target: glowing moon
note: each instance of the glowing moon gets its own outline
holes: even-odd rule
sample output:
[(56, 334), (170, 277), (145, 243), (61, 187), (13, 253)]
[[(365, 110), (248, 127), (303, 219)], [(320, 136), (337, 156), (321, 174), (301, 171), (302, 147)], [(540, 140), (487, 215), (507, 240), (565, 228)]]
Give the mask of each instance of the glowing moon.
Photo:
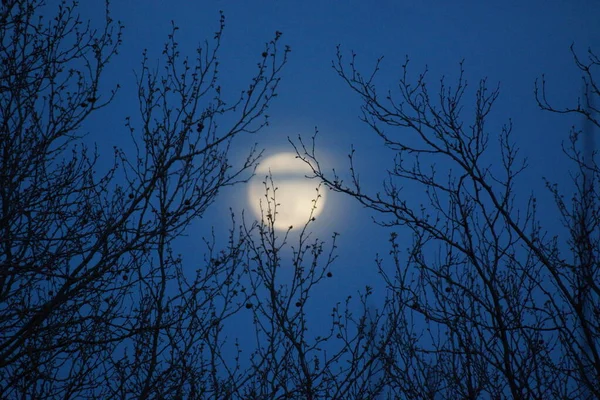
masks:
[(301, 160), (297, 158), (295, 153), (279, 153), (264, 159), (257, 168), (255, 176), (250, 182), (248, 190), (249, 201), (253, 211), (258, 218), (263, 218), (265, 223), (269, 223), (267, 215), (268, 211), (265, 183), (266, 181), (268, 189), (268, 200), (272, 211), (274, 206), (273, 199), (273, 190), (269, 178), (269, 172), (273, 180), (273, 186), (278, 189), (275, 192), (275, 200), (277, 204), (274, 227), (278, 230), (296, 229), (303, 227), (311, 217), (315, 217), (322, 212), (325, 201), (325, 191), (321, 188), (317, 193), (318, 181), (306, 178), (306, 176), (312, 174), (311, 168)]

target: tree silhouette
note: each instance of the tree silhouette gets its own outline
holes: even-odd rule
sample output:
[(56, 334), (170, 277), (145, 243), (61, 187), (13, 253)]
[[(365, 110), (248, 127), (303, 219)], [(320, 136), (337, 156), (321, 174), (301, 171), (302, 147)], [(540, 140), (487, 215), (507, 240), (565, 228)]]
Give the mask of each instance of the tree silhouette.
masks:
[[(548, 232), (537, 212), (536, 197), (528, 197), (525, 209), (517, 207), (521, 197), (514, 187), (527, 163), (519, 156), (511, 122), (501, 127), (489, 126), (488, 119), (500, 91), (480, 80), (471, 101), (461, 62), (458, 79), (450, 84), (444, 77), (433, 94), (426, 71), (411, 79), (408, 58), (395, 90), (385, 91), (374, 85), (382, 60), (368, 74), (357, 70), (355, 53), (346, 62), (339, 47), (333, 69), (363, 101), (361, 118), (394, 156), (394, 163), (379, 191), (370, 191), (361, 182), (355, 165), (356, 151), (351, 150), (348, 175), (323, 170), (314, 152), (316, 145), (300, 140), (295, 143), (298, 155), (311, 165), (315, 175), (330, 189), (349, 195), (381, 217), (378, 222), (390, 230), (391, 257), (377, 263), (390, 294), (383, 312), (386, 316), (383, 332), (394, 339), (387, 341), (383, 358), (388, 398), (438, 399), (473, 398), (600, 398), (600, 268), (600, 206), (598, 189), (600, 176), (596, 149), (581, 149), (581, 132), (574, 128), (563, 151), (572, 164), (574, 193), (569, 201), (564, 198), (569, 189), (547, 181), (547, 188), (555, 200), (565, 229), (560, 232)], [(584, 116), (589, 126), (600, 127), (598, 112), (591, 100), (600, 96), (597, 75), (600, 62), (591, 50), (588, 61), (581, 61), (573, 50), (576, 66), (582, 71), (585, 91), (576, 108), (557, 109), (548, 103), (544, 78), (536, 85), (535, 96), (541, 109), (557, 113), (575, 113)], [(413, 243), (402, 249), (396, 234), (402, 229), (412, 231)], [(426, 204), (413, 203), (403, 189), (426, 193)]]
[[(532, 196), (521, 210), (514, 186), (526, 164), (517, 153), (510, 124), (495, 131), (485, 125), (499, 92), (480, 81), (470, 110), (465, 104), (468, 94), (462, 72), (452, 88), (443, 79), (436, 95), (430, 94), (426, 71), (411, 81), (406, 64), (397, 93), (380, 94), (373, 82), (377, 72), (362, 76), (352, 60), (346, 64), (339, 49), (334, 67), (341, 78), (364, 100), (363, 119), (397, 156), (380, 193), (371, 193), (361, 186), (351, 153), (348, 178), (322, 171), (312, 147), (300, 141), (295, 148), (326, 187), (350, 195), (382, 217), (378, 222), (390, 229), (390, 257), (376, 259), (388, 296), (382, 304), (373, 304), (370, 286), (353, 298), (332, 299), (329, 326), (314, 326), (309, 313), (315, 291), (336, 281), (337, 233), (327, 242), (311, 236), (312, 216), (298, 233), (275, 231), (279, 191), (269, 175), (264, 178), (263, 216), (257, 222), (231, 214), (231, 227), (225, 240), (213, 234), (204, 238), (203, 260), (195, 265), (175, 248), (191, 224), (205, 215), (225, 187), (245, 182), (253, 173), (262, 152), (252, 147), (243, 161), (235, 166), (229, 151), (237, 139), (267, 126), (267, 109), (276, 96), (281, 73), (290, 52), (278, 30), (264, 46), (257, 46), (257, 68), (245, 88), (234, 93), (221, 88), (219, 57), (225, 22), (223, 14), (213, 36), (187, 58), (177, 41), (179, 27), (173, 24), (157, 66), (145, 50), (135, 79), (139, 113), (126, 118), (123, 129), (131, 144), (109, 155), (97, 153), (83, 133), (89, 118), (119, 95), (119, 87), (107, 88), (103, 79), (108, 63), (118, 54), (123, 26), (111, 18), (108, 1), (103, 21), (82, 21), (75, 1), (49, 5), (40, 0), (6, 0), (0, 8), (0, 318), (0, 392), (4, 398), (184, 398), (197, 399), (600, 398), (599, 312), (600, 296), (598, 264), (600, 244), (597, 154), (587, 146), (587, 153), (580, 149), (581, 133), (574, 129), (564, 152), (573, 165), (574, 195), (566, 200), (567, 189), (548, 181), (566, 230), (546, 233)], [(583, 115), (591, 126), (598, 127), (597, 57), (590, 51), (585, 63), (572, 51), (586, 85), (578, 106), (559, 110), (548, 103), (543, 79), (534, 92), (541, 108), (556, 113)], [(425, 189), (428, 205), (414, 204), (401, 196), (405, 183)], [(398, 241), (400, 229), (411, 231), (413, 243), (405, 250)]]
[[(211, 45), (198, 48), (195, 60), (181, 55), (176, 39), (176, 25), (163, 48), (163, 70), (152, 70), (145, 52), (137, 78), (140, 115), (126, 122), (136, 152), (130, 155), (115, 147), (114, 164), (105, 174), (97, 172), (99, 155), (87, 148), (80, 131), (85, 118), (114, 99), (117, 90), (107, 91), (101, 87), (102, 72), (121, 44), (121, 26), (111, 18), (107, 4), (105, 21), (98, 29), (79, 19), (75, 3), (60, 2), (52, 18), (38, 18), (44, 10), (42, 1), (5, 1), (1, 9), (2, 63), (0, 75), (2, 125), (0, 179), (1, 204), (0, 357), (0, 391), (7, 397), (178, 397), (201, 393), (210, 377), (206, 354), (217, 352), (215, 316), (222, 318), (242, 307), (233, 302), (231, 289), (240, 283), (235, 270), (239, 244), (235, 242), (213, 254), (193, 278), (183, 273), (181, 256), (172, 252), (172, 243), (192, 221), (202, 216), (222, 188), (245, 179), (240, 175), (254, 166), (258, 152), (252, 149), (243, 165), (231, 166), (228, 157), (230, 142), (241, 133), (256, 131), (266, 124), (265, 112), (274, 95), (288, 51), (278, 49), (279, 34), (258, 52), (258, 68), (249, 88), (228, 104), (220, 90), (217, 57), (224, 26), (223, 16)], [(217, 121), (227, 115), (231, 128), (217, 127)], [(219, 387), (212, 387), (216, 397), (221, 397)]]
[[(363, 366), (372, 362), (351, 313), (339, 303), (331, 313), (331, 325), (322, 337), (308, 336), (305, 307), (315, 286), (333, 275), (328, 269), (334, 259), (335, 237), (330, 248), (304, 231), (294, 240), (275, 233), (274, 224), (277, 214), (276, 187), (266, 184), (265, 208), (271, 217), (255, 223), (232, 219), (228, 241), (220, 244), (214, 235), (205, 239), (205, 260), (194, 268), (173, 247), (192, 222), (203, 216), (223, 188), (248, 180), (261, 153), (251, 148), (244, 162), (233, 166), (228, 155), (231, 146), (240, 135), (260, 131), (268, 122), (266, 111), (274, 97), (290, 48), (280, 45), (281, 31), (257, 51), (257, 69), (246, 88), (233, 96), (221, 89), (218, 58), (225, 21), (223, 15), (212, 40), (197, 48), (193, 59), (183, 55), (176, 40), (178, 27), (174, 25), (162, 50), (161, 66), (154, 69), (146, 50), (136, 74), (139, 115), (127, 117), (123, 130), (130, 135), (131, 151), (115, 147), (111, 166), (102, 172), (101, 155), (88, 147), (92, 139), (80, 133), (89, 116), (115, 99), (118, 87), (107, 91), (101, 80), (106, 66), (120, 49), (122, 25), (111, 18), (107, 1), (105, 19), (99, 27), (78, 17), (77, 2), (49, 6), (38, 0), (4, 1), (0, 13), (1, 54), (0, 79), (0, 206), (0, 392), (4, 398), (197, 398), (228, 399), (301, 398), (305, 399), (362, 397), (369, 384)], [(252, 315), (252, 321), (241, 334), (255, 333), (256, 345), (244, 350), (224, 333), (225, 327), (235, 325), (237, 315)], [(340, 336), (341, 344), (329, 354), (323, 346)], [(281, 279), (282, 271), (294, 271), (289, 280)]]

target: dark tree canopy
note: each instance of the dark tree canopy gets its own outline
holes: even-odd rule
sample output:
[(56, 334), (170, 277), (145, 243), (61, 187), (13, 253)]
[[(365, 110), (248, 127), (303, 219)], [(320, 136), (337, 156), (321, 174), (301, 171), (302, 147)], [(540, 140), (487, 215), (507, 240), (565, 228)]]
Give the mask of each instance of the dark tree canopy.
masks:
[[(546, 185), (555, 202), (565, 229), (560, 233), (548, 231), (537, 212), (536, 198), (531, 195), (524, 210), (518, 207), (521, 194), (513, 187), (528, 163), (519, 154), (513, 126), (492, 127), (486, 122), (501, 91), (480, 80), (471, 99), (461, 63), (459, 78), (450, 84), (444, 77), (433, 92), (426, 71), (411, 79), (408, 58), (396, 89), (384, 92), (374, 85), (381, 61), (366, 75), (357, 69), (355, 53), (346, 63), (339, 48), (333, 69), (363, 101), (362, 120), (395, 156), (395, 162), (378, 192), (370, 193), (362, 187), (354, 162), (355, 150), (350, 154), (349, 173), (346, 177), (320, 169), (313, 144), (309, 147), (301, 141), (297, 151), (313, 168), (314, 174), (333, 190), (347, 194), (380, 216), (379, 223), (390, 228), (391, 260), (383, 259), (377, 262), (390, 294), (383, 311), (386, 316), (382, 330), (389, 339), (384, 345), (387, 392), (399, 398), (600, 398), (600, 203), (599, 198), (600, 176), (596, 150), (590, 145), (599, 123), (600, 92), (597, 79), (600, 59), (590, 50), (585, 62), (572, 50), (576, 66), (582, 71), (585, 92), (575, 107), (558, 109), (548, 103), (544, 77), (535, 87), (535, 97), (542, 111), (582, 115), (588, 123), (584, 132), (574, 127), (563, 150), (573, 172), (573, 187), (561, 187), (550, 181)], [(416, 206), (405, 199), (403, 185), (425, 192), (428, 203)], [(398, 241), (395, 229), (410, 229), (414, 242), (405, 250)]]
[[(206, 214), (224, 188), (248, 181), (261, 156), (260, 149), (250, 148), (241, 164), (232, 161), (231, 146), (244, 135), (260, 132), (268, 123), (267, 109), (274, 100), (290, 51), (279, 32), (256, 48), (256, 68), (248, 83), (237, 92), (222, 91), (219, 58), (226, 17), (218, 18), (216, 33), (188, 56), (180, 49), (176, 24), (166, 39), (158, 64), (145, 50), (135, 74), (139, 114), (128, 117), (121, 128), (130, 141), (130, 151), (115, 147), (113, 154), (99, 154), (91, 144), (99, 139), (84, 135), (86, 120), (120, 94), (119, 87), (106, 87), (102, 77), (109, 62), (118, 55), (123, 27), (112, 19), (108, 2), (103, 20), (81, 21), (75, 1), (49, 5), (40, 0), (5, 0), (0, 7), (0, 393), (3, 398), (327, 399), (600, 398), (600, 170), (592, 136), (600, 127), (599, 58), (590, 50), (584, 60), (573, 50), (574, 62), (583, 75), (584, 93), (577, 104), (560, 109), (548, 99), (544, 77), (535, 86), (534, 98), (543, 111), (585, 117), (586, 129), (573, 128), (563, 152), (572, 165), (573, 187), (562, 187), (548, 180), (548, 194), (553, 197), (565, 229), (558, 233), (547, 231), (532, 195), (521, 209), (522, 197), (514, 188), (527, 162), (518, 152), (518, 126), (488, 126), (489, 116), (501, 91), (481, 80), (472, 92), (464, 80), (462, 63), (457, 81), (432, 88), (426, 71), (412, 78), (407, 60), (395, 90), (384, 91), (374, 84), (381, 60), (368, 75), (357, 70), (354, 53), (347, 62), (338, 48), (333, 70), (362, 101), (362, 121), (394, 156), (394, 166), (374, 193), (362, 186), (352, 149), (348, 173), (323, 171), (313, 143), (302, 137), (292, 145), (326, 188), (348, 195), (373, 211), (377, 223), (389, 232), (389, 256), (376, 258), (386, 299), (373, 308), (371, 287), (357, 297), (332, 298), (330, 325), (314, 327), (305, 309), (314, 292), (335, 278), (338, 233), (325, 241), (310, 234), (311, 220), (297, 233), (276, 231), (277, 186), (267, 175), (262, 220), (254, 221), (232, 214), (228, 239), (205, 237), (203, 262), (194, 265), (173, 250), (190, 225)], [(241, 320), (251, 321), (235, 330), (254, 339), (254, 347), (244, 348), (224, 332)], [(425, 204), (412, 204), (403, 197), (403, 184), (419, 186), (427, 196)], [(399, 243), (399, 232), (411, 232), (412, 244)]]

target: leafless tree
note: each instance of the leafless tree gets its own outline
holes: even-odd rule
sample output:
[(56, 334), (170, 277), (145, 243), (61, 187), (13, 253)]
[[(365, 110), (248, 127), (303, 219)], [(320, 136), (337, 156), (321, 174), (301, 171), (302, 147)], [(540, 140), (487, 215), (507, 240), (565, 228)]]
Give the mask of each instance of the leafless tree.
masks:
[[(335, 291), (332, 267), (336, 258), (335, 252), (338, 234), (334, 233), (330, 245), (312, 236), (308, 228), (313, 219), (311, 214), (308, 222), (298, 234), (290, 235), (290, 231), (284, 234), (275, 231), (275, 222), (278, 214), (277, 187), (271, 176), (265, 176), (265, 196), (262, 203), (263, 215), (262, 222), (252, 226), (253, 232), (246, 228), (246, 236), (250, 238), (247, 255), (248, 275), (253, 296), (247, 306), (253, 313), (256, 341), (256, 347), (250, 358), (250, 366), (239, 398), (250, 399), (354, 399), (373, 398), (382, 388), (384, 382), (374, 379), (383, 368), (377, 363), (382, 345), (385, 341), (377, 338), (376, 326), (381, 316), (372, 314), (374, 324), (370, 325), (368, 308), (371, 289), (367, 287), (356, 303), (350, 295), (343, 301), (332, 302), (331, 321), (329, 327), (314, 327), (315, 318), (311, 318), (308, 312), (311, 296), (318, 286), (329, 286), (331, 292)], [(314, 201), (316, 208), (320, 198), (319, 194)]]
[[(360, 73), (354, 52), (348, 62), (339, 48), (333, 69), (362, 100), (362, 119), (395, 158), (379, 191), (364, 185), (355, 166), (356, 152), (352, 149), (347, 175), (322, 170), (312, 142), (296, 141), (297, 154), (307, 162), (326, 187), (350, 196), (379, 215), (378, 223), (390, 230), (391, 257), (377, 262), (390, 294), (383, 310), (386, 319), (381, 328), (390, 339), (380, 342), (386, 349), (379, 357), (384, 365), (387, 398), (433, 399), (480, 398), (570, 398), (600, 398), (600, 206), (599, 195), (600, 171), (595, 150), (586, 152), (581, 148), (581, 132), (574, 128), (563, 150), (573, 169), (573, 187), (560, 186), (548, 180), (547, 186), (558, 207), (565, 228), (556, 232), (544, 227), (548, 220), (537, 215), (536, 197), (522, 198), (515, 188), (527, 163), (519, 154), (511, 121), (503, 126), (490, 126), (489, 117), (500, 91), (481, 79), (471, 95), (461, 65), (457, 79), (451, 84), (443, 77), (433, 93), (426, 72), (410, 77), (408, 57), (394, 90), (384, 91), (375, 84), (382, 60), (378, 60), (372, 72)], [(547, 102), (545, 80), (536, 85), (535, 96), (542, 110), (583, 115), (592, 126), (600, 127), (597, 108), (600, 93), (597, 78), (600, 61), (591, 50), (587, 62), (580, 59), (573, 50), (576, 65), (583, 72), (585, 94), (575, 108), (556, 109)], [(412, 243), (404, 248), (398, 234), (408, 230), (412, 235)], [(425, 194), (425, 202), (407, 194), (416, 192)]]
[[(3, 398), (148, 398), (201, 397), (224, 398), (224, 375), (217, 375), (220, 321), (243, 307), (244, 301), (236, 302), (232, 299), (247, 296), (235, 289), (240, 285), (239, 260), (244, 239), (233, 235), (223, 247), (209, 240), (206, 261), (195, 274), (184, 274), (181, 256), (173, 253), (172, 242), (195, 220), (202, 216), (222, 188), (248, 178), (259, 154), (253, 149), (243, 164), (232, 166), (228, 157), (229, 145), (239, 134), (261, 130), (267, 121), (265, 111), (276, 93), (280, 72), (290, 51), (279, 47), (280, 32), (257, 53), (258, 67), (248, 87), (236, 97), (220, 92), (218, 55), (224, 24), (223, 16), (212, 41), (200, 46), (192, 59), (181, 54), (176, 39), (176, 26), (163, 48), (161, 69), (153, 70), (145, 52), (137, 78), (140, 116), (128, 118), (123, 132), (131, 134), (134, 154), (115, 148), (113, 166), (102, 172), (97, 153), (85, 146), (92, 139), (83, 137), (82, 126), (91, 113), (109, 104), (118, 91), (104, 89), (100, 79), (108, 62), (116, 55), (121, 41), (121, 25), (111, 18), (107, 2), (105, 19), (99, 27), (79, 19), (76, 2), (64, 1), (53, 7), (37, 0), (7, 0), (0, 7), (1, 64), (0, 69), (0, 205), (0, 388)], [(226, 115), (228, 127), (216, 125)]]
[[(175, 251), (177, 239), (210, 208), (223, 188), (248, 180), (261, 154), (252, 148), (241, 165), (231, 165), (229, 148), (241, 134), (260, 131), (267, 123), (267, 109), (274, 97), (290, 49), (281, 45), (280, 31), (257, 52), (258, 67), (247, 88), (233, 95), (220, 89), (219, 52), (225, 23), (223, 15), (212, 40), (199, 46), (191, 59), (177, 45), (177, 25), (172, 26), (157, 69), (146, 51), (136, 75), (139, 114), (127, 118), (123, 130), (131, 138), (131, 147), (115, 148), (108, 168), (83, 132), (90, 116), (118, 96), (118, 87), (106, 89), (100, 77), (120, 47), (122, 26), (108, 13), (100, 25), (79, 19), (76, 1), (50, 6), (39, 0), (6, 0), (0, 7), (0, 208), (0, 393), (7, 398), (362, 399), (369, 398), (600, 398), (598, 257), (600, 246), (598, 183), (600, 175), (595, 152), (579, 150), (581, 132), (573, 130), (564, 151), (574, 167), (574, 194), (569, 201), (563, 195), (568, 189), (548, 182), (566, 229), (548, 233), (537, 216), (534, 197), (520, 210), (514, 185), (526, 163), (518, 157), (510, 123), (493, 134), (486, 121), (499, 92), (479, 82), (473, 108), (464, 109), (468, 91), (462, 72), (452, 88), (442, 79), (439, 92), (430, 97), (425, 72), (411, 82), (406, 64), (397, 93), (378, 94), (374, 82), (377, 70), (365, 77), (338, 52), (335, 70), (364, 101), (363, 119), (397, 157), (380, 193), (369, 193), (360, 183), (352, 154), (348, 179), (322, 171), (311, 146), (297, 148), (324, 185), (353, 197), (382, 216), (380, 223), (390, 228), (391, 258), (376, 259), (389, 295), (380, 307), (372, 308), (370, 287), (353, 299), (332, 301), (331, 324), (325, 327), (312, 325), (308, 311), (314, 293), (335, 281), (336, 233), (328, 244), (310, 234), (311, 219), (300, 233), (276, 232), (277, 186), (267, 175), (262, 220), (253, 223), (232, 215), (230, 234), (224, 241), (214, 234), (205, 238), (205, 259), (195, 266)], [(582, 115), (598, 128), (597, 58), (591, 51), (586, 62), (572, 54), (584, 77), (585, 94), (576, 108), (556, 109), (547, 102), (544, 80), (535, 91), (540, 107), (553, 112)], [(252, 319), (241, 334), (254, 336), (254, 347), (243, 348), (227, 333), (240, 319)], [(422, 206), (402, 197), (402, 185), (424, 188), (429, 204)], [(405, 250), (399, 244), (399, 228), (411, 230), (414, 242)]]
[[(88, 116), (111, 103), (119, 87), (107, 91), (101, 78), (106, 66), (119, 50), (122, 26), (111, 18), (107, 1), (105, 18), (99, 26), (80, 19), (75, 1), (52, 6), (40, 0), (7, 0), (0, 7), (1, 62), (0, 69), (0, 337), (0, 392), (3, 398), (103, 398), (277, 399), (368, 398), (381, 389), (383, 381), (373, 379), (381, 370), (376, 332), (366, 321), (368, 291), (358, 300), (363, 308), (351, 313), (350, 298), (343, 304), (332, 302), (331, 326), (322, 331), (310, 329), (306, 309), (317, 285), (323, 286), (332, 278), (336, 234), (329, 245), (311, 236), (307, 227), (296, 237), (274, 231), (277, 214), (276, 187), (270, 179), (265, 182), (265, 217), (260, 222), (242, 221), (232, 215), (229, 237), (223, 242), (214, 234), (205, 239), (205, 259), (196, 267), (175, 251), (175, 244), (190, 225), (204, 215), (223, 188), (249, 179), (261, 153), (252, 148), (242, 165), (230, 165), (229, 148), (239, 135), (260, 130), (268, 123), (266, 111), (274, 97), (290, 48), (280, 46), (280, 31), (257, 52), (257, 69), (247, 88), (233, 97), (220, 89), (218, 53), (225, 24), (223, 15), (213, 39), (198, 47), (192, 59), (184, 55), (176, 40), (178, 27), (174, 25), (162, 51), (161, 66), (153, 69), (150, 54), (144, 50), (136, 78), (140, 114), (127, 117), (122, 131), (130, 136), (131, 147), (116, 148), (109, 162), (89, 146), (95, 138), (83, 135)], [(240, 331), (243, 336), (254, 331), (255, 347), (242, 349), (227, 333), (240, 315), (251, 316), (253, 322)]]

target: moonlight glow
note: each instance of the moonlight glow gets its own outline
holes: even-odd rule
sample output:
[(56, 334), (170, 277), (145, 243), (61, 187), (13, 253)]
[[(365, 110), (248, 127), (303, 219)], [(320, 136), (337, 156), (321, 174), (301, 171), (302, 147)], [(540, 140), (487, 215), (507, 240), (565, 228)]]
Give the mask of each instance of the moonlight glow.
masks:
[[(267, 223), (267, 199), (265, 195), (266, 191), (264, 181), (269, 188), (268, 199), (273, 209), (273, 190), (268, 177), (270, 172), (276, 189), (275, 198), (277, 205), (274, 228), (280, 230), (286, 230), (291, 226), (295, 229), (302, 227), (308, 222), (312, 210), (312, 216), (315, 217), (322, 212), (325, 201), (325, 194), (323, 190), (317, 191), (318, 181), (305, 178), (313, 171), (301, 160), (297, 159), (295, 153), (279, 153), (263, 160), (256, 171), (255, 177), (251, 180), (248, 191), (249, 201), (253, 211), (258, 218), (263, 217)], [(314, 211), (315, 201), (320, 193), (321, 197), (317, 199)]]

